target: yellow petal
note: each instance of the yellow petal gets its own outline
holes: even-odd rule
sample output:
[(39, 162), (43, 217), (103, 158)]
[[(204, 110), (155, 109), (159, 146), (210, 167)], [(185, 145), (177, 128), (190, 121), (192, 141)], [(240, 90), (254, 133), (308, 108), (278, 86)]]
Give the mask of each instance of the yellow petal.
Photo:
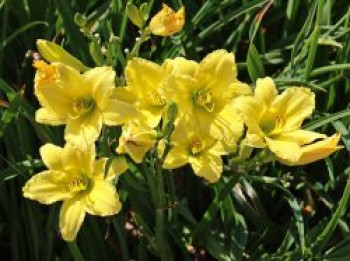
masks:
[(214, 51), (206, 56), (200, 63), (199, 73), (204, 73), (213, 74), (217, 76), (220, 76), (220, 78), (235, 79), (237, 76), (237, 71), (234, 54), (223, 49), (218, 50)]
[(190, 141), (191, 137), (195, 135), (198, 130), (198, 128), (197, 130), (199, 124), (198, 119), (194, 118), (192, 114), (184, 114), (178, 120), (175, 126), (175, 130), (173, 132), (171, 136), (171, 142), (176, 145), (179, 144), (183, 145), (183, 147), (186, 147)]
[(82, 203), (79, 198), (74, 198), (64, 201), (64, 202), (61, 208), (59, 218), (59, 225), (62, 236), (64, 240), (69, 241), (74, 241), (81, 226), (84, 220), (85, 216), (85, 212), (84, 207)]
[(108, 161), (108, 159), (107, 158), (103, 158), (98, 160), (94, 162), (94, 173), (93, 175), (95, 179), (105, 180), (106, 181), (110, 182), (123, 173), (128, 169), (128, 165), (125, 159), (121, 157), (115, 159), (113, 159), (109, 167), (105, 178), (106, 165)]
[(66, 123), (68, 115), (66, 114), (58, 114), (50, 109), (45, 107), (42, 107), (35, 112), (35, 118), (36, 122), (44, 124), (47, 124), (55, 126), (62, 125)]
[(119, 145), (116, 151), (121, 154), (126, 153), (137, 163), (141, 163), (146, 153), (152, 148), (156, 141), (156, 131), (146, 126), (139, 123), (134, 122), (130, 122), (128, 125), (124, 125), (122, 134), (119, 140)]
[(217, 182), (220, 179), (223, 168), (223, 163), (221, 157), (219, 156), (207, 154), (204, 154), (197, 157), (191, 157), (189, 158), (189, 162), (191, 165), (195, 174), (198, 176), (202, 177), (211, 183)]
[(60, 62), (67, 65), (72, 67), (79, 71), (85, 71), (88, 69), (83, 63), (63, 49), (62, 47), (52, 42), (40, 39), (36, 42), (39, 51), (42, 56), (49, 62)]
[(64, 167), (66, 171), (72, 174), (91, 176), (93, 172), (93, 163), (95, 159), (96, 153), (95, 149), (95, 145), (93, 144), (86, 145), (85, 143), (76, 144), (72, 143), (66, 143), (63, 152), (62, 159)]
[(258, 134), (250, 133), (248, 132), (244, 140), (246, 145), (251, 147), (258, 148), (265, 148), (266, 146), (266, 144), (262, 136)]
[(120, 125), (128, 122), (132, 119), (137, 117), (138, 113), (134, 106), (131, 104), (120, 100), (114, 99), (108, 99), (106, 106), (102, 112), (103, 118), (103, 123), (110, 126)]
[(241, 136), (243, 132), (244, 123), (242, 117), (237, 113), (233, 103), (227, 103), (220, 112), (214, 115), (214, 119), (212, 124), (208, 126), (205, 126), (206, 129), (210, 129), (210, 133), (211, 133), (213, 137), (218, 137), (220, 133), (223, 137), (217, 139), (221, 140), (228, 141), (232, 142), (234, 140), (238, 140)]
[(251, 96), (252, 94), (252, 90), (248, 84), (241, 82), (237, 80), (230, 84), (230, 85), (227, 89), (223, 94), (223, 98), (231, 101), (231, 100), (240, 96)]
[(189, 159), (188, 160), (189, 156), (188, 154), (184, 148), (180, 146), (175, 146), (171, 148), (165, 159), (163, 166), (166, 169), (173, 169), (181, 167), (187, 164)]
[(204, 85), (210, 85), (210, 89), (217, 93), (224, 92), (232, 82), (236, 81), (237, 73), (237, 69), (234, 54), (230, 53), (225, 50), (216, 50), (205, 57), (200, 63), (200, 67), (196, 75), (201, 83)]
[(102, 116), (100, 112), (96, 110), (94, 110), (87, 115), (76, 118), (69, 117), (67, 121), (65, 132), (65, 137), (66, 141), (76, 144), (84, 144), (86, 145), (94, 143), (98, 138), (100, 134), (102, 127)]
[(317, 139), (324, 139), (328, 137), (324, 134), (321, 134), (316, 132), (305, 130), (296, 130), (290, 132), (284, 133), (278, 136), (278, 139), (281, 140), (292, 142), (294, 142), (300, 145), (308, 144), (316, 140)]
[(236, 109), (243, 117), (245, 125), (247, 126), (250, 133), (261, 134), (263, 133), (260, 127), (260, 120), (266, 111), (266, 107), (264, 103), (260, 100), (252, 97), (239, 97), (233, 101), (234, 105)]
[(301, 148), (302, 154), (298, 161), (295, 162), (286, 160), (279, 160), (284, 164), (289, 165), (291, 166), (308, 164), (322, 159), (327, 157), (338, 150), (342, 148), (342, 146), (338, 146), (338, 143), (340, 139), (340, 134), (336, 134), (332, 136), (323, 140), (319, 141), (309, 145), (306, 145)]
[(86, 212), (92, 215), (104, 216), (108, 216), (116, 214), (120, 211), (122, 206), (119, 200), (119, 197), (114, 186), (110, 183), (105, 181), (99, 180), (95, 180), (92, 188), (90, 192), (85, 196), (84, 200), (84, 204)]
[(115, 73), (112, 67), (96, 67), (89, 70), (83, 74), (84, 79), (86, 85), (91, 85), (92, 91), (92, 96), (99, 109), (103, 110), (106, 106), (108, 99), (115, 86)]
[(266, 138), (266, 143), (268, 147), (277, 157), (278, 158), (292, 162), (297, 162), (300, 158), (302, 154), (301, 147), (297, 143), (284, 141), (269, 139), (271, 138)]
[(277, 112), (278, 114), (285, 122), (283, 127), (285, 131), (290, 131), (298, 129), (301, 125), (305, 118), (309, 117), (312, 113), (315, 107), (315, 96), (310, 89), (301, 87), (291, 87), (286, 90), (274, 100), (271, 104), (271, 109)]
[(53, 63), (52, 65), (56, 66), (57, 67), (58, 75), (57, 82), (62, 88), (67, 96), (69, 96), (71, 101), (77, 98), (89, 96), (93, 95), (92, 94), (92, 85), (86, 83), (82, 74), (81, 74), (75, 69), (69, 66), (59, 63)]
[(167, 98), (172, 101), (176, 103), (178, 107), (180, 113), (185, 113), (192, 112), (194, 107), (193, 98), (193, 93), (198, 87), (198, 82), (191, 77), (176, 75), (178, 76), (168, 76), (168, 83), (165, 89), (165, 93)]
[(112, 92), (110, 98), (118, 100), (123, 101), (129, 104), (133, 104), (137, 101), (138, 95), (134, 92), (132, 87), (128, 86), (124, 87), (120, 87), (114, 88)]
[(139, 107), (139, 121), (143, 123), (148, 126), (148, 127), (153, 128), (157, 127), (159, 123), (160, 122), (164, 111), (164, 107), (146, 106), (144, 107)]
[(37, 70), (35, 78), (35, 94), (39, 101), (42, 106), (47, 108), (51, 111), (53, 111), (62, 118), (66, 118), (70, 111), (71, 97), (65, 89), (65, 85), (70, 84), (66, 82), (62, 82), (58, 68), (58, 64), (47, 65), (43, 64), (44, 65), (37, 66)]
[(133, 91), (138, 95), (147, 96), (147, 90), (158, 90), (158, 84), (162, 81), (163, 75), (161, 68), (158, 64), (152, 62), (141, 58), (134, 58), (129, 60), (125, 69), (126, 82), (130, 87), (134, 89)]
[(266, 78), (258, 79), (256, 83), (256, 87), (254, 92), (256, 97), (264, 101), (267, 106), (269, 106), (273, 100), (277, 97), (278, 92), (274, 82), (270, 77), (264, 77)]
[(175, 13), (174, 10), (165, 4), (163, 4), (163, 7), (161, 11), (160, 11), (151, 19), (149, 27), (152, 34), (162, 36), (169, 36), (181, 31), (185, 21), (185, 10), (183, 6)]
[(195, 73), (198, 69), (200, 65), (196, 62), (191, 60), (188, 60), (182, 57), (177, 57), (173, 59), (166, 59), (162, 65), (162, 67), (167, 73), (175, 75), (184, 75), (188, 76), (193, 77)]
[(38, 173), (29, 179), (23, 188), (23, 193), (24, 197), (34, 200), (36, 200), (43, 204), (51, 204), (55, 202), (69, 198), (72, 196), (69, 191), (67, 185), (67, 180), (68, 178), (66, 173), (61, 171), (53, 170), (49, 170)]
[(215, 143), (210, 149), (210, 153), (214, 155), (226, 155), (230, 153), (234, 153), (236, 151), (237, 147), (237, 140), (235, 139), (230, 139), (232, 140), (227, 140), (219, 141), (215, 142)]
[(60, 147), (53, 144), (46, 144), (41, 147), (40, 148), (40, 154), (42, 159), (44, 163), (49, 169), (54, 170), (63, 170), (63, 164), (62, 159), (63, 151), (64, 149)]

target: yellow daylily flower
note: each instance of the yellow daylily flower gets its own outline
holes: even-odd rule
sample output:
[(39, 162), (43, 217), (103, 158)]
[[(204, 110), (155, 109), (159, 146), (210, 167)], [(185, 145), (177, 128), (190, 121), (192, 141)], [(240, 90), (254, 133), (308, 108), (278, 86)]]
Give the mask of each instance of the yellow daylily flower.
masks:
[(157, 133), (154, 129), (149, 128), (149, 127), (134, 121), (127, 124), (122, 127), (122, 134), (119, 139), (119, 145), (116, 150), (118, 154), (127, 154), (137, 163), (141, 163), (145, 155), (154, 145), (156, 141)]
[(182, 58), (178, 58), (166, 63), (164, 66), (167, 70), (176, 71), (172, 81), (169, 80), (165, 90), (167, 98), (173, 101), (178, 105), (179, 113), (190, 113), (194, 118), (198, 119), (199, 127), (210, 135), (216, 139), (224, 140), (231, 144), (241, 136), (243, 129), (243, 121), (234, 108), (232, 100), (242, 95), (251, 95), (251, 90), (249, 86), (237, 80), (237, 70), (234, 55), (224, 50), (217, 50), (206, 56), (199, 64)]
[(243, 116), (246, 125), (248, 129), (245, 141), (247, 145), (257, 148), (267, 148), (281, 160), (296, 163), (300, 160), (303, 154), (302, 146), (313, 142), (318, 139), (324, 139), (328, 136), (319, 133), (300, 129), (302, 122), (311, 115), (315, 107), (315, 96), (310, 89), (302, 87), (293, 87), (289, 88), (279, 95), (275, 85), (271, 78), (267, 77), (266, 78), (257, 80), (254, 97), (241, 97), (235, 100), (235, 106)]
[(133, 58), (128, 63), (125, 69), (125, 74), (127, 86), (126, 88), (118, 88), (117, 91), (121, 99), (126, 99), (134, 101), (134, 105), (139, 113), (139, 119), (147, 125), (152, 128), (156, 127), (159, 123), (167, 103), (167, 100), (163, 91), (164, 87), (167, 83), (167, 74), (160, 65), (141, 58)]
[(195, 174), (211, 183), (218, 181), (223, 170), (223, 164), (221, 156), (228, 154), (221, 142), (218, 141), (197, 128), (198, 122), (188, 115), (183, 117), (179, 120), (175, 129), (171, 136), (171, 148), (165, 159), (163, 167), (166, 169), (173, 169), (181, 167), (187, 164), (190, 164)]
[(83, 63), (63, 49), (62, 47), (53, 42), (41, 39), (38, 39), (36, 43), (39, 52), (45, 60), (51, 63), (54, 62), (59, 62), (72, 67), (81, 72), (87, 71), (89, 68), (84, 65)]
[(301, 152), (302, 150), (301, 156), (297, 162), (292, 162), (288, 161), (280, 160), (280, 162), (286, 165), (292, 166), (301, 165), (305, 165), (322, 159), (328, 157), (328, 156), (342, 148), (344, 147), (342, 146), (338, 146), (339, 141), (341, 136), (339, 135), (341, 134), (336, 134), (332, 136), (309, 145), (306, 145), (301, 147)]
[(149, 27), (152, 34), (162, 36), (170, 36), (178, 32), (183, 28), (185, 21), (185, 9), (183, 6), (176, 12), (168, 6), (165, 4), (163, 4), (163, 7), (161, 11), (160, 11), (151, 19)]
[(43, 107), (36, 112), (36, 121), (40, 123), (52, 125), (59, 125), (66, 124), (65, 135), (66, 140), (77, 144), (86, 143), (90, 144), (97, 140), (102, 128), (102, 124), (111, 125), (118, 125), (126, 122), (136, 115), (136, 111), (131, 104), (124, 101), (113, 98), (112, 93), (115, 88), (115, 73), (111, 67), (96, 67), (81, 74), (75, 69), (69, 66), (59, 63), (54, 62), (49, 65), (43, 61), (37, 61), (33, 64), (37, 69), (35, 80), (35, 94)]
[(58, 201), (63, 201), (59, 217), (59, 225), (62, 236), (65, 240), (70, 241), (74, 240), (83, 222), (86, 213), (93, 215), (104, 216), (114, 215), (119, 212), (121, 208), (121, 204), (113, 182), (119, 175), (126, 171), (128, 167), (126, 161), (122, 159), (113, 160), (107, 172), (106, 171), (107, 158), (102, 158), (95, 161), (95, 149), (94, 145), (77, 147), (67, 143), (64, 148), (51, 144), (46, 144), (40, 148), (40, 152), (42, 159), (48, 170), (43, 171), (35, 175), (27, 182), (23, 188), (23, 195), (27, 198), (38, 201), (43, 204), (51, 204)]

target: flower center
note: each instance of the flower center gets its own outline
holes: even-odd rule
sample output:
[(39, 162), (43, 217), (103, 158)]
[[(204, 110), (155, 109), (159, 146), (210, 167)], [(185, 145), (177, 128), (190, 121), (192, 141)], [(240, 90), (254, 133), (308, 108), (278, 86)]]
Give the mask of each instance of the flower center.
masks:
[(194, 93), (194, 100), (197, 105), (206, 109), (207, 111), (212, 112), (214, 109), (214, 103), (212, 93), (210, 90), (206, 89), (201, 89)]
[(76, 100), (73, 104), (73, 109), (74, 113), (78, 116), (82, 116), (87, 114), (92, 111), (95, 106), (95, 104), (94, 100), (90, 97), (84, 97), (84, 98)]
[(197, 137), (195, 137), (195, 139), (194, 137), (190, 143), (190, 152), (192, 155), (196, 155), (203, 151), (204, 149), (204, 145), (202, 141)]
[(35, 82), (37, 86), (41, 86), (52, 82), (56, 79), (57, 75), (57, 68), (54, 66), (50, 65), (45, 62), (41, 60), (37, 60), (39, 61), (34, 61), (33, 65), (37, 70), (37, 75), (35, 79)]
[(282, 132), (286, 121), (284, 117), (280, 115), (275, 115), (268, 119), (261, 125), (261, 129), (268, 135), (274, 135), (278, 134)]
[(148, 92), (148, 97), (150, 100), (151, 104), (153, 104), (155, 106), (163, 106), (165, 105), (167, 101), (166, 98), (157, 91), (153, 90), (152, 90)]
[(89, 182), (89, 180), (87, 178), (79, 176), (80, 177), (73, 177), (68, 183), (68, 187), (71, 192), (75, 192), (84, 191), (88, 188)]

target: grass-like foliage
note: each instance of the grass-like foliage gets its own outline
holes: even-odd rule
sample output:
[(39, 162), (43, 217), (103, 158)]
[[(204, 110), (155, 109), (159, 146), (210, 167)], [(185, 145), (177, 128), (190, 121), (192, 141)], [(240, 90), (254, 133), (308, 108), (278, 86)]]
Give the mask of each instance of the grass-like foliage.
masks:
[[(350, 260), (350, 210), (347, 206), (350, 195), (350, 167), (349, 163), (350, 139), (350, 8), (348, 0), (172, 0), (165, 1), (115, 0), (0, 0), (0, 260), (55, 260), (59, 261), (72, 260), (283, 260), (314, 260), (343, 261)], [(28, 182), (34, 175), (49, 168), (44, 156), (53, 150), (69, 154), (73, 160), (78, 152), (71, 148), (42, 147), (46, 142), (62, 147), (68, 139), (77, 140), (72, 126), (52, 126), (39, 123), (37, 110), (45, 105), (36, 97), (40, 95), (40, 85), (46, 84), (48, 74), (52, 73), (49, 65), (39, 60), (41, 56), (51, 62), (44, 50), (38, 50), (37, 39), (44, 39), (59, 45), (72, 55), (65, 60), (71, 67), (60, 64), (56, 68), (62, 75), (74, 67), (76, 77), (66, 81), (66, 85), (91, 82), (100, 76), (90, 68), (108, 66), (110, 71), (101, 70), (101, 77), (115, 77), (115, 86), (132, 85), (128, 81), (128, 73), (138, 87), (136, 95), (143, 96), (143, 80), (147, 86), (147, 77), (137, 79), (143, 63), (133, 57), (138, 57), (161, 64), (168, 58), (182, 57), (199, 62), (214, 50), (221, 49), (222, 57), (231, 57), (230, 52), (235, 54), (239, 82), (256, 90), (256, 80), (269, 76), (265, 83), (273, 79), (280, 94), (301, 86), (300, 96), (315, 94), (316, 102), (314, 113), (303, 122), (302, 129), (330, 135), (338, 132), (341, 136), (340, 144), (343, 148), (323, 159), (307, 165), (289, 164), (275, 145), (269, 145), (277, 135), (265, 137), (265, 154), (240, 145), (236, 152), (208, 156), (223, 160), (223, 170), (214, 178), (202, 174), (210, 171), (195, 168), (198, 162), (188, 160), (177, 169), (166, 160), (173, 148), (187, 141), (180, 138), (173, 144), (171, 139), (182, 134), (175, 120), (182, 107), (173, 104), (163, 113), (162, 126), (155, 128), (162, 114), (152, 128), (134, 127), (141, 133), (139, 139), (149, 145), (144, 151), (129, 152), (121, 145), (126, 130), (109, 120), (103, 124), (101, 132), (91, 133), (91, 139), (96, 139), (96, 158), (105, 158), (106, 169), (99, 174), (104, 183), (109, 177), (129, 169), (119, 177), (117, 185), (105, 184), (95, 175), (90, 181), (79, 175), (67, 183), (71, 193), (86, 189), (92, 196), (100, 181), (114, 196), (117, 190), (120, 199), (104, 198), (105, 205), (113, 205), (114, 209), (107, 213), (98, 213), (90, 206), (86, 206), (87, 215), (76, 238), (61, 227), (62, 220), (69, 222), (70, 215), (60, 216), (61, 201), (47, 207), (27, 198), (37, 199), (32, 190), (34, 181)], [(217, 110), (211, 97), (219, 94), (209, 89), (194, 91), (193, 102), (202, 106), (205, 113)], [(163, 2), (179, 12), (171, 14), (171, 27), (165, 29), (159, 25), (163, 18), (149, 22), (162, 8)], [(97, 108), (97, 98), (88, 96), (74, 105), (78, 116)], [(192, 158), (203, 151), (203, 140), (191, 141)], [(174, 93), (176, 103), (183, 105), (186, 93)], [(148, 96), (154, 100), (143, 102), (156, 102), (163, 106), (165, 102), (161, 96)], [(201, 129), (189, 119), (183, 128)], [(243, 132), (253, 134), (248, 122)], [(50, 198), (42, 197), (39, 202), (52, 203)], [(46, 77), (35, 76), (37, 68)], [(73, 167), (84, 169), (88, 167), (73, 163)], [(100, 115), (111, 115), (107, 107)], [(274, 128), (284, 120), (277, 118)], [(85, 199), (79, 194), (75, 203)], [(141, 111), (147, 108), (138, 105), (137, 110)], [(318, 135), (317, 140), (327, 136)], [(86, 75), (78, 72), (87, 71)]]

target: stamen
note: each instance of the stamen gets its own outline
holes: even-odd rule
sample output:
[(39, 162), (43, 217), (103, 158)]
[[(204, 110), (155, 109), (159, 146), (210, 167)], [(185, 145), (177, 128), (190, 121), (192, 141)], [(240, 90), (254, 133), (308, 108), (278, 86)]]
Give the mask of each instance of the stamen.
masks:
[(71, 192), (76, 192), (86, 190), (88, 186), (88, 179), (87, 179), (83, 177), (75, 177), (71, 179), (68, 184), (68, 187)]
[(212, 93), (210, 90), (204, 89), (200, 89), (200, 90), (196, 92), (194, 97), (196, 104), (202, 107), (204, 107), (207, 111), (212, 112), (214, 109), (214, 105), (215, 105), (213, 100)]
[(275, 130), (277, 131), (282, 129), (286, 121), (284, 117), (280, 115), (277, 115), (275, 119)]
[(95, 103), (93, 99), (89, 97), (87, 97), (80, 99), (76, 100), (73, 104), (73, 111), (78, 115), (76, 116), (81, 116), (85, 115), (93, 110)]
[(152, 104), (156, 106), (163, 106), (165, 105), (167, 101), (165, 97), (158, 92), (153, 90), (148, 93), (148, 97), (149, 97)]
[(190, 144), (190, 152), (194, 155), (196, 155), (203, 151), (204, 147), (204, 146), (201, 140), (197, 137), (193, 139)]

